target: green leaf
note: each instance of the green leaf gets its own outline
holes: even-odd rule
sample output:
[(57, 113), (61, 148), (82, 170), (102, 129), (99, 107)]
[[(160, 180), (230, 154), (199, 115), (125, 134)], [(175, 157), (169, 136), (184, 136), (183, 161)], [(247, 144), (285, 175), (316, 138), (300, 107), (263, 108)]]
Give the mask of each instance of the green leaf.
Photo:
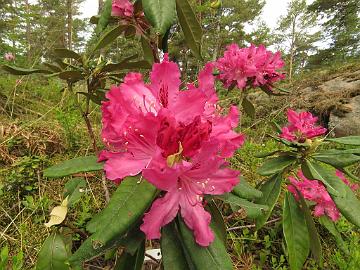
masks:
[(214, 225), (215, 229), (215, 232), (218, 238), (219, 236), (224, 243), (224, 245), (226, 245), (227, 235), (226, 226), (224, 222), (223, 216), (222, 216), (221, 212), (214, 201), (210, 201), (207, 206), (207, 207), (210, 211)]
[(334, 237), (338, 247), (346, 254), (347, 254), (348, 256), (349, 252), (346, 242), (343, 239), (340, 232), (338, 230), (335, 223), (329, 219), (326, 215), (322, 215), (324, 216), (319, 217), (319, 220), (320, 224), (324, 226)]
[(141, 38), (141, 42), (143, 53), (144, 59), (151, 64), (154, 62), (153, 52), (150, 44), (142, 35)]
[(263, 212), (268, 210), (268, 206), (264, 205), (256, 204), (248, 201), (230, 193), (229, 193), (219, 196), (219, 198), (226, 202), (230, 204), (233, 210), (233, 211), (237, 211), (241, 208), (243, 208), (246, 212), (247, 216), (250, 218), (255, 218), (263, 214)]
[(181, 239), (179, 237), (179, 233), (176, 228), (174, 222), (173, 222), (163, 227), (160, 242), (161, 247), (162, 259), (164, 267), (164, 270), (186, 270), (190, 269), (188, 262), (181, 243)]
[(64, 270), (69, 269), (68, 259), (71, 254), (69, 250), (67, 250), (66, 245), (64, 239), (62, 235), (55, 231), (46, 239), (39, 253), (36, 266), (36, 270)]
[(272, 158), (265, 160), (265, 161), (262, 166), (258, 169), (258, 173), (263, 176), (267, 176), (275, 174), (283, 171), (288, 167), (295, 162), (296, 158), (295, 157), (287, 156), (281, 156), (273, 158)]
[(65, 185), (64, 190), (64, 198), (68, 197), (68, 206), (70, 206), (72, 205), (79, 200), (84, 193), (86, 188), (86, 181), (83, 179), (85, 178), (76, 177), (78, 178), (73, 178), (68, 181)]
[(84, 75), (79, 71), (73, 70), (69, 71), (64, 71), (57, 74), (57, 75), (60, 79), (69, 81), (74, 82), (78, 81), (82, 79), (84, 79)]
[(256, 189), (247, 182), (246, 179), (242, 176), (240, 176), (240, 181), (238, 185), (236, 185), (232, 191), (232, 193), (242, 198), (252, 200), (250, 199), (254, 199), (262, 197), (262, 192)]
[(64, 48), (56, 48), (58, 49), (54, 49), (53, 52), (55, 55), (57, 57), (61, 59), (65, 58), (74, 59), (79, 62), (82, 63), (82, 56), (75, 52), (71, 50)]
[(175, 0), (142, 0), (142, 4), (145, 15), (148, 20), (155, 29), (157, 35), (164, 35), (167, 30), (173, 23), (176, 15), (175, 11), (176, 7)]
[(146, 69), (151, 68), (151, 64), (148, 62), (144, 60), (129, 62), (133, 59), (139, 57), (136, 55), (134, 55), (125, 59), (119, 63), (113, 63), (105, 65), (101, 70), (101, 72), (111, 72), (123, 70), (127, 69), (142, 68)]
[(262, 158), (275, 155), (276, 154), (281, 151), (279, 150), (274, 150), (276, 151), (267, 152), (263, 152), (258, 154), (254, 154), (254, 156), (258, 158)]
[(332, 154), (322, 153), (318, 153), (312, 156), (312, 157), (317, 160), (333, 166), (337, 168), (341, 168), (346, 167), (360, 161), (360, 156), (355, 155), (350, 153), (340, 153)]
[(101, 36), (94, 49), (94, 51), (99, 50), (105, 47), (110, 44), (119, 36), (123, 33), (126, 28), (127, 27), (123, 25), (119, 25), (115, 27), (106, 32)]
[(38, 73), (48, 74), (52, 73), (52, 71), (41, 69), (28, 69), (14, 66), (8, 65), (2, 65), (2, 69), (9, 73), (13, 75), (28, 75)]
[(333, 181), (333, 177), (326, 177), (329, 175), (323, 175), (325, 174), (321, 173), (323, 171), (323, 167), (314, 162), (313, 162), (306, 160), (302, 165), (302, 170), (304, 174), (307, 178), (314, 179), (321, 181), (326, 187), (328, 192), (331, 194), (335, 194), (337, 195), (344, 196), (346, 190), (342, 189), (338, 189), (339, 186), (335, 183), (338, 181)]
[(323, 266), (322, 249), (320, 238), (320, 237), (316, 228), (313, 218), (309, 209), (304, 199), (300, 193), (298, 193), (300, 200), (301, 208), (304, 214), (305, 219), (311, 241), (310, 242), (310, 248), (313, 256), (321, 268)]
[(250, 101), (245, 97), (242, 102), (242, 107), (243, 107), (246, 114), (248, 115), (252, 118), (254, 118), (256, 113), (255, 108), (252, 102)]
[(92, 219), (87, 226), (88, 231), (93, 232), (93, 233), (80, 247), (71, 258), (71, 262), (74, 264), (78, 264), (85, 260), (89, 259), (103, 252), (115, 244), (121, 244), (121, 238), (129, 229), (131, 225), (141, 217), (151, 203), (156, 193), (156, 188), (144, 180), (139, 183), (139, 177), (127, 177), (119, 186), (112, 196), (110, 201), (106, 208)]
[(284, 198), (283, 219), (283, 231), (287, 247), (289, 264), (291, 270), (301, 270), (303, 267), (303, 265), (307, 258), (310, 250), (310, 244), (309, 233), (307, 227), (305, 218), (303, 213), (297, 204), (294, 198), (291, 193), (286, 193)]
[(0, 269), (6, 269), (8, 263), (9, 255), (9, 249), (7, 245), (3, 246), (0, 252)]
[(355, 145), (360, 146), (360, 136), (350, 136), (346, 137), (334, 138), (329, 138), (325, 140), (330, 141), (342, 144), (351, 145)]
[(98, 163), (97, 161), (97, 157), (95, 156), (88, 156), (84, 157), (80, 157), (69, 160), (67, 160), (61, 163), (48, 168), (44, 170), (44, 176), (50, 178), (58, 178), (78, 173), (83, 172), (95, 171), (102, 170), (103, 168), (103, 163)]
[(42, 64), (47, 67), (54, 72), (60, 72), (62, 71), (61, 67), (58, 66), (58, 65), (50, 63), (45, 62), (43, 63)]
[[(188, 228), (183, 221), (179, 217), (179, 227), (182, 241), (183, 239), (184, 246), (190, 256), (193, 263), (196, 269), (226, 270), (233, 270), (232, 262), (226, 250), (226, 248), (223, 242), (220, 238), (215, 236), (215, 240), (207, 247), (203, 247), (199, 245), (195, 242), (193, 232), (190, 230)], [(213, 228), (213, 224), (210, 226)]]
[(124, 251), (118, 260), (117, 261), (114, 270), (141, 270), (143, 265), (145, 253), (145, 242), (143, 241), (140, 246), (135, 255), (132, 255)]
[(202, 28), (191, 6), (187, 0), (176, 0), (176, 8), (178, 19), (184, 35), (185, 40), (192, 52), (198, 59), (202, 60), (201, 50), (202, 34), (203, 36)]
[(103, 6), (103, 8), (102, 10), (95, 29), (96, 34), (98, 34), (99, 35), (107, 26), (111, 18), (112, 2), (112, 0), (106, 0)]
[(281, 173), (273, 176), (268, 180), (264, 182), (260, 189), (263, 195), (258, 199), (255, 202), (258, 204), (267, 205), (269, 209), (268, 211), (256, 218), (256, 228), (259, 229), (264, 225), (270, 216), (275, 205), (278, 199), (281, 192), (282, 177)]

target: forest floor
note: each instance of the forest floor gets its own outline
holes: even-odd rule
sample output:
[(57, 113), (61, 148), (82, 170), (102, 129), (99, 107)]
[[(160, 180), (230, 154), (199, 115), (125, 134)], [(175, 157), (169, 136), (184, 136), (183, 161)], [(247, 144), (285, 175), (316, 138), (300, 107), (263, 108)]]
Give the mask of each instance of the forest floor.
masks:
[[(90, 145), (81, 116), (61, 84), (55, 80), (48, 81), (39, 77), (23, 77), (20, 82), (14, 77), (1, 74), (0, 81), (0, 251), (8, 247), (10, 251), (10, 269), (33, 269), (37, 255), (45, 238), (49, 235), (50, 231), (44, 224), (48, 219), (51, 209), (62, 201), (63, 189), (67, 179), (55, 180), (43, 178), (42, 172), (44, 168), (63, 160), (91, 153)], [(285, 253), (280, 218), (280, 206), (275, 206), (274, 212), (266, 226), (257, 232), (251, 221), (247, 220), (241, 212), (234, 215), (227, 209), (223, 209), (228, 231), (228, 250), (231, 254), (236, 269), (288, 269)], [(261, 159), (254, 157), (254, 153), (270, 151), (276, 148), (276, 143), (266, 135), (272, 132), (270, 120), (284, 122), (284, 112), (293, 102), (284, 102), (284, 98), (273, 97), (268, 105), (260, 107), (254, 121), (244, 115), (240, 129), (247, 137), (246, 142), (231, 161), (233, 167), (240, 170), (254, 186), (264, 180), (255, 173), (257, 168), (261, 163)], [(337, 224), (350, 253), (346, 254), (336, 247), (335, 239), (319, 226), (324, 253), (325, 269), (359, 269), (360, 261), (360, 231), (341, 218)], [(95, 174), (83, 174), (87, 182), (85, 194), (70, 213), (66, 222), (75, 230), (85, 230), (85, 224), (93, 215), (102, 209), (106, 201), (104, 190), (101, 181), (101, 175)], [(323, 81), (337, 73), (351, 70), (354, 66), (349, 65), (318, 72), (316, 77), (313, 73), (299, 76), (291, 83), (281, 86), (294, 91), (288, 99), (296, 97), (296, 90)], [(99, 139), (101, 118), (99, 108), (94, 105), (90, 115), (97, 136)], [(88, 269), (111, 269), (112, 260), (102, 261), (102, 267), (96, 259), (87, 265)], [(303, 269), (318, 269), (315, 262), (309, 259)], [(83, 234), (76, 234), (75, 245), (80, 244)], [(110, 193), (116, 186), (109, 181), (107, 185)], [(231, 97), (227, 97), (222, 100), (224, 105), (231, 103)], [(147, 269), (157, 269), (155, 264)]]

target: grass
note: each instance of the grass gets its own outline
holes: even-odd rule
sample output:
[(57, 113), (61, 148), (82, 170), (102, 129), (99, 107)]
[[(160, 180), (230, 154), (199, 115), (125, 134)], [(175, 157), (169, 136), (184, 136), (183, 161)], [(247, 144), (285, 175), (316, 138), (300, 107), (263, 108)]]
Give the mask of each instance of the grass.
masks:
[[(45, 179), (42, 175), (43, 169), (62, 160), (91, 153), (90, 145), (81, 116), (77, 111), (67, 92), (62, 91), (63, 86), (56, 80), (46, 81), (38, 77), (23, 78), (21, 84), (16, 86), (16, 77), (2, 76), (0, 80), (0, 102), (2, 110), (0, 114), (0, 151), (1, 155), (0, 184), (0, 267), (6, 263), (10, 269), (33, 269), (37, 255), (45, 238), (49, 235), (50, 230), (43, 225), (48, 220), (51, 209), (62, 201), (64, 185), (68, 179), (55, 180)], [(286, 259), (285, 248), (280, 220), (280, 205), (276, 205), (269, 223), (260, 230), (256, 231), (249, 220), (245, 220), (245, 215), (240, 213), (229, 218), (227, 222), (228, 227), (241, 227), (228, 232), (228, 248), (237, 269), (289, 269)], [(284, 123), (283, 113), (288, 105), (276, 102), (276, 98), (271, 98), (274, 102), (267, 109), (271, 112), (263, 114), (259, 111), (254, 121), (244, 114), (240, 131), (245, 133), (247, 140), (243, 147), (239, 149), (231, 160), (231, 167), (238, 169), (255, 186), (264, 180), (255, 172), (262, 160), (254, 156), (261, 152), (270, 152), (279, 146), (266, 135), (273, 132), (269, 119)], [(346, 254), (337, 248), (334, 238), (319, 226), (324, 252), (325, 269), (357, 269), (360, 264), (360, 248), (359, 231), (343, 219), (338, 224), (350, 254)], [(101, 182), (101, 176), (96, 174), (84, 174), (87, 184), (85, 194), (70, 212), (66, 222), (74, 232), (74, 247), (79, 245), (84, 236), (86, 222), (97, 212), (104, 207), (106, 199)], [(100, 131), (100, 114), (97, 107), (93, 106), (91, 115), (92, 123), (99, 123), (93, 127), (98, 135)], [(307, 85), (305, 74), (287, 87), (297, 87), (302, 84)], [(314, 261), (309, 259), (303, 269), (318, 269)], [(222, 97), (224, 105), (230, 105), (236, 97)], [(114, 184), (107, 182), (110, 191), (115, 188)], [(101, 266), (113, 265), (110, 259)], [(224, 215), (230, 216), (231, 212), (224, 208)], [(326, 76), (334, 76), (331, 72)], [(309, 78), (315, 77), (309, 73)]]

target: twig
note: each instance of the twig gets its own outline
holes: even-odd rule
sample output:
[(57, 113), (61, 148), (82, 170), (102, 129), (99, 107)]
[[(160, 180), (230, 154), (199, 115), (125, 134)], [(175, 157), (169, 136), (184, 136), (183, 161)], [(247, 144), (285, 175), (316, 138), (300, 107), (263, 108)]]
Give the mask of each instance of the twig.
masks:
[(158, 260), (152, 256), (146, 253), (145, 252), (145, 257), (147, 257), (154, 261), (158, 264), (159, 264), (159, 260)]
[[(253, 228), (257, 226), (254, 224), (249, 224), (251, 225), (246, 225), (234, 227), (228, 228), (227, 231), (231, 231), (240, 229), (249, 228)], [(265, 223), (265, 225), (266, 225), (277, 222), (277, 221), (281, 220), (281, 217), (277, 218), (276, 218)]]

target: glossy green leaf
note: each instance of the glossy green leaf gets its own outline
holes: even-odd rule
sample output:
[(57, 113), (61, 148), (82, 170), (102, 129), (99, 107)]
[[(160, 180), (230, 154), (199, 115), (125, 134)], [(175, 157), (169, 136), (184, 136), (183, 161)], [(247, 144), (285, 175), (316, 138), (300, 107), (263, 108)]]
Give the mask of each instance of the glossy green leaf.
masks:
[(307, 178), (319, 180), (320, 181), (326, 186), (327, 190), (330, 194), (334, 194), (342, 196), (344, 196), (345, 192), (344, 189), (338, 189), (336, 183), (338, 181), (331, 181), (332, 179), (325, 176), (321, 174), (322, 169), (323, 167), (318, 164), (317, 163), (306, 160), (302, 165), (302, 170), (304, 174)]
[(57, 74), (57, 75), (60, 79), (69, 81), (74, 82), (78, 81), (82, 79), (84, 79), (84, 75), (79, 71), (73, 70), (69, 71), (64, 71)]
[(179, 23), (183, 32), (186, 43), (189, 47), (194, 55), (199, 59), (202, 60), (201, 49), (202, 37), (203, 33), (202, 28), (188, 0), (176, 0), (176, 9)]
[(99, 34), (106, 28), (108, 24), (111, 19), (112, 1), (113, 0), (105, 0), (102, 10), (98, 19), (96, 29), (95, 27), (95, 31), (98, 35)]
[(268, 211), (268, 206), (253, 203), (239, 197), (231, 193), (227, 193), (219, 197), (221, 199), (226, 202), (230, 204), (233, 210), (233, 211), (237, 211), (241, 208), (243, 208), (246, 212), (247, 216), (250, 218), (256, 218), (262, 215), (266, 211)]
[(112, 28), (101, 36), (94, 49), (94, 51), (99, 50), (107, 46), (112, 43), (115, 39), (123, 33), (126, 27), (127, 26), (121, 25), (119, 25)]
[(310, 240), (305, 218), (303, 213), (291, 193), (286, 193), (284, 198), (283, 219), (283, 231), (287, 247), (288, 255), (288, 259), (291, 270), (299, 270), (303, 269), (303, 265), (307, 258), (310, 250)]
[(360, 136), (350, 136), (346, 137), (334, 138), (329, 138), (325, 140), (330, 141), (342, 144), (351, 145), (355, 145), (360, 146)]
[(48, 168), (44, 170), (44, 176), (50, 178), (58, 178), (82, 172), (85, 172), (101, 170), (103, 169), (103, 163), (98, 163), (97, 161), (97, 157), (95, 156), (88, 156), (84, 157), (80, 157), (69, 160), (67, 160), (59, 164), (57, 164)]
[(148, 40), (146, 40), (142, 35), (141, 40), (141, 44), (143, 52), (144, 59), (151, 64), (154, 62), (153, 52), (150, 44)]
[(282, 176), (281, 174), (278, 174), (271, 177), (271, 178), (264, 182), (260, 189), (262, 193), (262, 197), (258, 198), (255, 202), (262, 205), (267, 205), (269, 210), (264, 213), (258, 217), (256, 219), (256, 228), (258, 229), (262, 227), (266, 222), (270, 216), (275, 205), (278, 199), (281, 192)]
[(118, 63), (113, 63), (105, 65), (101, 70), (101, 72), (113, 72), (122, 70), (138, 68), (142, 68), (146, 69), (151, 68), (151, 64), (148, 62), (144, 60), (136, 61), (130, 61), (138, 57), (137, 55), (133, 55), (133, 56), (126, 58), (122, 61)]
[(176, 7), (175, 0), (142, 0), (142, 4), (145, 15), (148, 20), (154, 27), (157, 35), (164, 35), (167, 30), (173, 23), (175, 19), (176, 15), (175, 11)]
[(256, 113), (255, 108), (252, 102), (250, 101), (245, 97), (242, 102), (242, 107), (243, 107), (246, 114), (252, 118), (254, 118)]
[(68, 262), (69, 256), (71, 255), (70, 250), (67, 249), (64, 239), (62, 235), (55, 231), (46, 239), (39, 253), (36, 266), (36, 270), (63, 270), (70, 269)]
[(82, 61), (82, 56), (79, 54), (71, 50), (64, 48), (56, 48), (58, 49), (54, 49), (53, 52), (55, 55), (57, 57), (61, 59), (66, 58), (73, 59), (81, 63)]
[(345, 241), (343, 239), (340, 232), (338, 230), (335, 223), (331, 220), (325, 215), (319, 217), (319, 221), (322, 226), (323, 226), (333, 235), (338, 247), (346, 254), (348, 255), (349, 253), (349, 251)]
[(323, 266), (322, 249), (320, 238), (319, 234), (317, 230), (311, 213), (303, 197), (299, 193), (299, 203), (300, 201), (302, 211), (303, 211), (307, 226), (309, 234), (310, 239), (311, 239), (310, 243), (310, 247), (312, 255), (319, 265), (321, 267)]
[(78, 264), (85, 260), (89, 259), (96, 255), (100, 254), (110, 247), (117, 243), (118, 245), (121, 244), (121, 238), (130, 228), (144, 213), (151, 203), (156, 193), (156, 188), (143, 179), (140, 183), (139, 181), (139, 177), (127, 177), (119, 186), (112, 196), (107, 207), (94, 217), (87, 225), (87, 230), (93, 233), (80, 247), (71, 258), (71, 262), (74, 264)]
[(252, 186), (246, 181), (245, 177), (241, 176), (240, 175), (240, 180), (239, 184), (234, 187), (232, 191), (232, 193), (242, 198), (250, 200), (262, 197), (262, 192), (256, 189)]
[(124, 251), (118, 260), (117, 261), (114, 270), (141, 270), (143, 265), (145, 253), (145, 242), (143, 241), (140, 246), (136, 253), (137, 254), (132, 255)]
[[(196, 269), (226, 270), (232, 270), (233, 268), (232, 262), (226, 250), (226, 248), (223, 242), (219, 237), (215, 237), (215, 240), (207, 247), (203, 247), (199, 245), (195, 242), (193, 233), (184, 223), (180, 217), (179, 219), (179, 227), (182, 241), (183, 239), (184, 246), (188, 253)], [(213, 229), (213, 224), (211, 226)]]
[(214, 201), (210, 201), (209, 203), (208, 201), (207, 209), (211, 214), (213, 222), (216, 235), (223, 241), (226, 246), (227, 235), (226, 226), (224, 222), (223, 216), (222, 216), (221, 212)]
[(63, 197), (65, 198), (68, 197), (68, 206), (70, 206), (77, 202), (85, 192), (86, 186), (86, 180), (85, 182), (84, 178), (78, 177), (77, 178), (73, 178), (71, 179), (65, 184)]
[(328, 164), (333, 166), (337, 168), (341, 168), (346, 167), (360, 161), (360, 156), (349, 153), (340, 153), (332, 154), (322, 153), (318, 153), (312, 156), (312, 157), (317, 160)]
[(54, 72), (60, 72), (62, 71), (61, 67), (58, 66), (58, 65), (50, 63), (45, 62), (43, 63), (42, 64)]
[(2, 69), (11, 74), (16, 75), (28, 75), (37, 73), (48, 74), (52, 73), (52, 71), (41, 69), (30, 69), (24, 68), (8, 65), (2, 65)]
[(182, 246), (180, 237), (174, 222), (173, 222), (163, 227), (160, 242), (161, 247), (162, 259), (164, 267), (164, 270), (186, 270), (191, 269), (187, 261), (187, 259)]
[(295, 162), (296, 158), (295, 157), (287, 156), (279, 156), (277, 157), (268, 159), (264, 161), (263, 165), (259, 168), (257, 172), (261, 175), (266, 176), (268, 176), (281, 172)]
[(258, 158), (262, 158), (274, 155), (278, 153), (279, 152), (281, 151), (279, 150), (274, 150), (276, 151), (267, 152), (263, 152), (256, 154), (255, 152), (254, 156)]

